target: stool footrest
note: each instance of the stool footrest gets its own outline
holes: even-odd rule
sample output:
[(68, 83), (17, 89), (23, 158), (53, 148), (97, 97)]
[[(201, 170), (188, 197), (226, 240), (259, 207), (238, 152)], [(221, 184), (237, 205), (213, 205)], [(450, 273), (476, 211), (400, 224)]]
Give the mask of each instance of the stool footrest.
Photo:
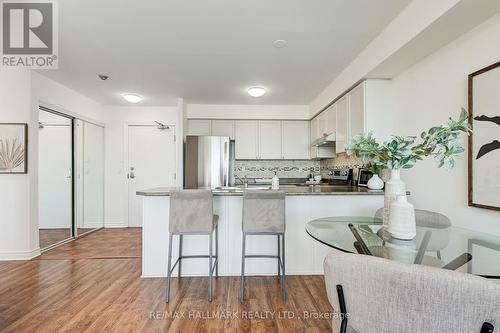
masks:
[(281, 258), (276, 255), (245, 255), (242, 257), (247, 258), (270, 258), (279, 259)]
[[(177, 259), (184, 259), (201, 258), (210, 258), (210, 256), (209, 255), (189, 255), (185, 256), (182, 256)], [(217, 258), (217, 256), (213, 255), (211, 257), (213, 258)]]
[[(186, 256), (182, 256), (177, 258), (177, 259), (171, 268), (170, 273), (171, 274), (179, 263), (181, 259), (186, 259), (205, 258), (210, 258), (210, 256), (206, 255), (190, 255)], [(215, 259), (212, 267), (211, 270), (213, 272), (217, 265), (218, 261), (218, 257), (216, 256), (212, 256), (213, 259)]]

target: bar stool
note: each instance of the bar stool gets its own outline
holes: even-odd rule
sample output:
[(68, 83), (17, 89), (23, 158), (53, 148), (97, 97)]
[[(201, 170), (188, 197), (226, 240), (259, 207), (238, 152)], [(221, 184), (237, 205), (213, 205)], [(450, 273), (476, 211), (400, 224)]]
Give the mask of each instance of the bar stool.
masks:
[[(286, 286), (285, 263), (285, 193), (278, 191), (262, 191), (252, 190), (243, 192), (242, 245), (242, 261), (240, 287), (240, 300), (244, 301), (245, 258), (273, 258), (278, 260), (278, 275), (281, 280), (282, 301), (286, 302)], [(278, 255), (247, 255), (245, 244), (247, 235), (276, 235), (278, 239)], [(280, 237), (281, 239), (281, 249), (280, 246)]]
[[(212, 282), (213, 272), (215, 268), (215, 276), (218, 277), (218, 222), (219, 216), (213, 214), (213, 193), (209, 190), (174, 190), (170, 192), (170, 208), (168, 266), (166, 292), (166, 303), (169, 303), (170, 297), (171, 275), (178, 263), (178, 277), (181, 278), (181, 264), (183, 259), (200, 258), (209, 258), (208, 300), (212, 302)], [(196, 255), (182, 256), (183, 235), (209, 235), (209, 255)], [(172, 254), (172, 244), (174, 235), (179, 235), (179, 257), (171, 268)], [(215, 230), (215, 257), (213, 254), (213, 236)]]

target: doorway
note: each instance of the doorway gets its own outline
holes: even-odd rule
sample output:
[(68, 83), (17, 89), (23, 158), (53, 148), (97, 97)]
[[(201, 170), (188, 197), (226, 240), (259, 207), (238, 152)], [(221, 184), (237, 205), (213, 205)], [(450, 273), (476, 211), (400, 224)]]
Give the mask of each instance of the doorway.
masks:
[(128, 227), (142, 227), (142, 202), (141, 197), (137, 196), (136, 191), (156, 187), (175, 187), (176, 181), (176, 145), (175, 130), (174, 126), (167, 126), (162, 124), (156, 125), (152, 124), (148, 125), (141, 124), (137, 125), (130, 124), (126, 126), (127, 136), (126, 146), (128, 147), (127, 169), (128, 189)]

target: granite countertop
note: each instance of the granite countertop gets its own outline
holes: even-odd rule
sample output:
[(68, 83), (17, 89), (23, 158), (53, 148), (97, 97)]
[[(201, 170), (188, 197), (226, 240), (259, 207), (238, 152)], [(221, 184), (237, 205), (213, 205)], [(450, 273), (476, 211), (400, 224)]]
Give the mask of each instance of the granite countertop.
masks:
[[(384, 195), (384, 190), (370, 190), (364, 187), (350, 186), (327, 186), (323, 185), (319, 186), (301, 186), (286, 185), (280, 186), (280, 190), (285, 192), (287, 196), (319, 195)], [(250, 186), (248, 189), (236, 187), (217, 189), (212, 190), (214, 196), (242, 196), (244, 190), (270, 190), (266, 187), (254, 187)], [(137, 195), (146, 196), (169, 196), (170, 191), (183, 188), (177, 187), (159, 187), (135, 192)]]

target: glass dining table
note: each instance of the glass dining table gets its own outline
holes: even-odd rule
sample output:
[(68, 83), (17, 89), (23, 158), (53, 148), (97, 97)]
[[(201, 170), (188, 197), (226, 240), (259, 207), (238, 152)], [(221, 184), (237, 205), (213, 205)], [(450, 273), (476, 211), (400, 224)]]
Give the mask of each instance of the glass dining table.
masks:
[(375, 256), (406, 263), (420, 264), (465, 272), (490, 278), (500, 279), (500, 237), (453, 226), (439, 227), (417, 226), (417, 236), (411, 240), (402, 240), (394, 238), (382, 227), (382, 219), (368, 216), (340, 216), (317, 219), (306, 223), (306, 231), (314, 239), (328, 246), (343, 252), (356, 253)]

